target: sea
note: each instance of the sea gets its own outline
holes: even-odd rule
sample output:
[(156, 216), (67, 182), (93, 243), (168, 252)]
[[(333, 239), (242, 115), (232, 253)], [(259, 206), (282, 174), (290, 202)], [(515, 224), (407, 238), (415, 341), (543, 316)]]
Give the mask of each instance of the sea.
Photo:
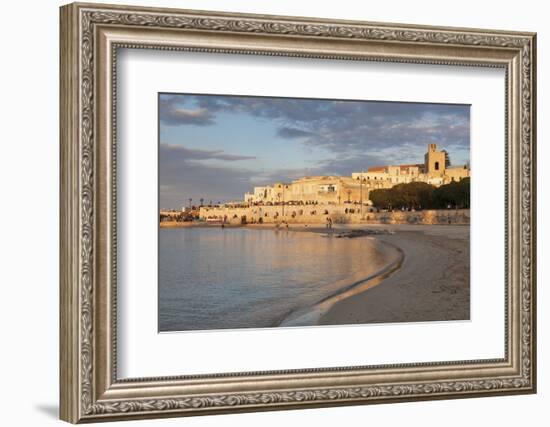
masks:
[(206, 227), (159, 228), (159, 332), (165, 332), (278, 327), (295, 313), (311, 308), (370, 277), (388, 264), (388, 250), (372, 237), (348, 238), (338, 238), (315, 232), (265, 229)]

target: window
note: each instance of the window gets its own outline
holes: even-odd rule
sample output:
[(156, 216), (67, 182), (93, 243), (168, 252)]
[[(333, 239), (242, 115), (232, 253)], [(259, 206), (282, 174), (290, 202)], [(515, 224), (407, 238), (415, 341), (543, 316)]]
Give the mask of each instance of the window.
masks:
[(439, 162), (436, 161), (434, 165), (435, 170), (439, 170)]

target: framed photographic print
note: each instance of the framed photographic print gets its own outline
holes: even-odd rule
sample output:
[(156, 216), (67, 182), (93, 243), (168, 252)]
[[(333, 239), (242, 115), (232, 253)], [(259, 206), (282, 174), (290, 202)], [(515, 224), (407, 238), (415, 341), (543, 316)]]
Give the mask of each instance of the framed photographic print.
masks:
[(61, 8), (61, 419), (74, 423), (83, 422), (527, 393), (536, 391), (535, 278), (535, 81), (535, 34), (528, 33), (88, 4), (71, 4)]

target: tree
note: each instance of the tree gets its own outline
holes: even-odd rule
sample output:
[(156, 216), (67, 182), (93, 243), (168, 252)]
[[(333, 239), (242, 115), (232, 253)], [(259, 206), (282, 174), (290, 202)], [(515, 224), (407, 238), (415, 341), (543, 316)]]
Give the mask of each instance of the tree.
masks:
[(451, 182), (436, 189), (433, 196), (436, 207), (443, 208), (453, 207), (454, 208), (470, 208), (470, 178), (464, 178), (457, 182)]
[(190, 198), (188, 199), (189, 203), (189, 206), (191, 209), (192, 205), (192, 198)]
[(391, 189), (378, 189), (371, 191), (369, 197), (372, 202), (374, 206), (381, 208), (387, 209), (391, 209), (393, 199), (392, 198), (392, 193)]
[(202, 207), (203, 206), (204, 198), (201, 197), (200, 200), (200, 206)]
[(421, 182), (413, 182), (408, 184), (402, 184), (402, 187), (398, 189), (399, 193), (401, 194), (400, 201), (401, 202), (399, 207), (406, 208), (411, 208), (419, 209), (417, 208), (427, 207), (432, 205), (432, 199), (434, 188), (432, 185)]
[(375, 207), (387, 209), (401, 208), (410, 209), (423, 209), (446, 208), (450, 207), (457, 208), (470, 208), (470, 178), (465, 178), (457, 182), (452, 182), (437, 188), (429, 184), (421, 182), (415, 182), (404, 184), (399, 184), (389, 189), (380, 189), (371, 191), (369, 197)]
[(443, 153), (445, 153), (445, 167), (447, 168), (451, 166), (451, 162), (449, 153), (445, 150), (442, 150)]
[(414, 182), (405, 184), (399, 184), (389, 189), (375, 190), (370, 193), (371, 200), (375, 206), (389, 209), (394, 208), (402, 208), (411, 209), (426, 208), (431, 207), (434, 188), (432, 185), (421, 182)]

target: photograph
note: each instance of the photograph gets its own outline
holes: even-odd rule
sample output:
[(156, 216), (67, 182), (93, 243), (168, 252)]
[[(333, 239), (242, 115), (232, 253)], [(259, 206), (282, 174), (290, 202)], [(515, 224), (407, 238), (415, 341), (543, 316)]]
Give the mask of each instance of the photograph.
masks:
[[(539, 309), (537, 247), (546, 244), (537, 197), (540, 179), (537, 117), (545, 117), (537, 99), (537, 76), (546, 59), (539, 56), (543, 15), (529, 0), (523, 9), (536, 11), (523, 20), (518, 8), (481, 6), (440, 10), (436, 5), (332, 4), (232, 5), (204, 0), (195, 4), (138, 5), (79, 3), (35, 6), (27, 43), (14, 43), (16, 70), (9, 110), (18, 112), (13, 134), (5, 141), (34, 141), (38, 155), (8, 155), (9, 189), (21, 199), (9, 204), (14, 220), (4, 221), (15, 234), (10, 251), (22, 247), (24, 254), (7, 283), (38, 283), (33, 316), (21, 316), (25, 295), (8, 299), (7, 324), (18, 318), (14, 342), (30, 344), (14, 356), (33, 355), (41, 344), (22, 335), (47, 338), (46, 352), (30, 375), (40, 387), (22, 391), (37, 394), (32, 412), (24, 399), (10, 411), (30, 425), (43, 425), (46, 416), (75, 424), (135, 420), (150, 426), (168, 418), (216, 415), (250, 425), (282, 424), (280, 416), (294, 425), (331, 425), (347, 420), (343, 406), (372, 405), (361, 413), (376, 423), (424, 422), (427, 409), (435, 421), (452, 419), (459, 425), (475, 425), (481, 414), (498, 414), (497, 424), (536, 424), (545, 406), (539, 395), (540, 322), (547, 311)], [(49, 202), (53, 226), (39, 224), (38, 233), (54, 233), (49, 245), (25, 244), (16, 225), (36, 223), (23, 217), (47, 214)], [(35, 93), (40, 112), (30, 127), (23, 82)], [(59, 282), (52, 302), (40, 294), (47, 269)], [(27, 77), (24, 66), (48, 78), (58, 76), (58, 84)], [(57, 165), (56, 194), (42, 187)], [(33, 258), (46, 266), (29, 268), (29, 248), (40, 248)], [(48, 130), (60, 136), (55, 148), (44, 143)], [(7, 389), (21, 390), (20, 374)], [(29, 144), (7, 143), (5, 149), (22, 146), (29, 153)], [(474, 405), (471, 398), (499, 396)], [(36, 331), (47, 326), (50, 318), (51, 334)], [(523, 411), (511, 402), (527, 402)]]
[(470, 320), (470, 105), (370, 100), (301, 98), (160, 92), (158, 96), (158, 173), (159, 179), (158, 332), (369, 324), (374, 323), (463, 321)]

